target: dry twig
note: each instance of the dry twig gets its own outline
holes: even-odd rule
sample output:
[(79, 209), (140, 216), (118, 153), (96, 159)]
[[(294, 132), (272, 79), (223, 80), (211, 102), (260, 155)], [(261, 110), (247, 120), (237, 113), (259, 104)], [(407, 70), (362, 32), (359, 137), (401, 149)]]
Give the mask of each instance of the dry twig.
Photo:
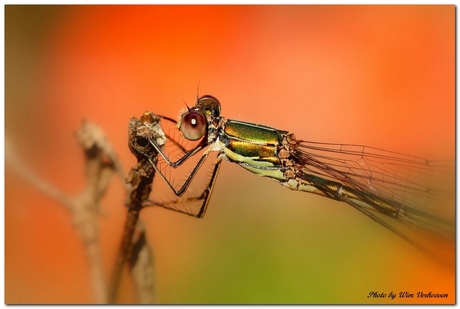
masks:
[(166, 138), (159, 123), (160, 118), (150, 112), (145, 112), (140, 119), (132, 118), (129, 125), (128, 144), (132, 153), (138, 158), (138, 164), (132, 168), (127, 179), (128, 187), (128, 199), (126, 203), (128, 208), (127, 218), (125, 224), (121, 243), (112, 273), (109, 287), (109, 300), (111, 303), (115, 301), (118, 287), (123, 268), (129, 259), (132, 272), (131, 271), (135, 285), (141, 290), (137, 290), (138, 300), (143, 303), (152, 302), (154, 298), (153, 293), (154, 282), (153, 277), (153, 271), (151, 251), (145, 241), (145, 235), (143, 231), (139, 231), (138, 236), (134, 242), (133, 239), (138, 221), (140, 211), (148, 199), (151, 192), (155, 171), (151, 163), (156, 163), (157, 157), (157, 153), (148, 141), (153, 140), (159, 145), (164, 145)]
[(110, 145), (106, 140), (104, 134), (100, 128), (91, 122), (84, 121), (81, 128), (76, 133), (76, 137), (85, 154), (85, 164), (87, 184), (82, 192), (72, 197), (68, 196), (27, 168), (18, 157), (13, 148), (6, 140), (5, 145), (5, 153), (6, 163), (13, 168), (32, 185), (45, 194), (58, 201), (72, 213), (74, 225), (84, 243), (88, 260), (95, 298), (95, 302), (100, 304), (107, 303), (107, 286), (104, 278), (103, 267), (99, 242), (99, 229), (100, 201), (107, 189), (112, 177), (116, 173), (123, 177), (122, 169), (117, 156)]
[(137, 297), (140, 303), (152, 303), (154, 299), (154, 274), (152, 249), (146, 241), (144, 227), (138, 221), (140, 211), (144, 203), (149, 197), (155, 171), (150, 163), (156, 163), (156, 153), (147, 140), (153, 140), (159, 145), (164, 145), (166, 138), (159, 124), (160, 118), (150, 112), (145, 112), (140, 119), (132, 118), (129, 125), (129, 147), (138, 159), (138, 164), (132, 168), (124, 186), (127, 193), (127, 203), (128, 211), (122, 241), (112, 274), (109, 290), (104, 279), (103, 267), (99, 242), (99, 228), (100, 202), (105, 193), (112, 178), (116, 173), (124, 180), (123, 170), (119, 160), (101, 129), (91, 122), (84, 121), (81, 128), (75, 133), (80, 146), (84, 149), (87, 184), (82, 192), (72, 197), (66, 195), (60, 190), (37, 175), (23, 164), (8, 141), (5, 141), (5, 153), (6, 163), (13, 168), (25, 179), (40, 191), (61, 203), (72, 213), (74, 225), (84, 243), (88, 259), (96, 303), (103, 304), (109, 302), (114, 302), (122, 271), (128, 260), (131, 270), (131, 274), (135, 284)]

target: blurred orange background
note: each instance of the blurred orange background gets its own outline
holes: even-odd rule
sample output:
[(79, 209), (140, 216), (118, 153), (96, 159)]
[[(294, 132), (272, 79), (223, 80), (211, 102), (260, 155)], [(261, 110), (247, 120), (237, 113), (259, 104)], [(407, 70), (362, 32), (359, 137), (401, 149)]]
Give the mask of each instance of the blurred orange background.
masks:
[[(299, 139), (329, 142), (363, 144), (428, 158), (455, 160), (455, 9), (454, 5), (432, 6), (25, 6), (7, 5), (5, 9), (5, 137), (29, 168), (68, 194), (77, 194), (85, 185), (83, 156), (73, 136), (84, 118), (97, 123), (104, 131), (121, 159), (126, 173), (136, 162), (127, 147), (127, 125), (132, 116), (138, 117), (146, 110), (175, 117), (186, 102), (192, 106), (197, 94), (212, 94), (220, 100), (224, 117), (263, 124), (294, 132)], [(161, 303), (455, 303), (455, 273), (453, 268), (438, 265), (405, 242), (345, 204), (283, 188), (274, 181), (254, 175), (224, 161), (206, 217), (200, 220), (162, 209), (146, 209), (141, 215), (148, 228), (148, 238), (155, 251), (157, 301)], [(71, 215), (55, 201), (41, 194), (5, 165), (5, 302), (9, 304), (26, 303), (90, 303), (94, 302), (83, 245), (72, 227)], [(100, 241), (108, 279), (120, 240), (126, 210), (123, 205), (124, 196), (119, 180), (114, 180), (102, 204)], [(375, 299), (366, 297), (372, 291), (387, 293), (394, 291), (449, 293), (449, 299)], [(129, 303), (136, 301), (130, 279), (125, 275), (118, 302)]]

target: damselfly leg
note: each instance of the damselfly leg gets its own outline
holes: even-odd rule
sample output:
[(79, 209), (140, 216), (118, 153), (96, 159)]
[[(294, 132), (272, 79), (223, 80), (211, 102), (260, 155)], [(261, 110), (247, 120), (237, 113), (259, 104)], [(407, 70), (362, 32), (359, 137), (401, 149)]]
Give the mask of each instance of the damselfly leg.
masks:
[[(186, 152), (185, 148), (172, 134), (164, 133), (159, 124), (160, 119), (155, 115), (147, 111), (136, 124), (135, 130), (131, 130), (131, 135), (129, 139), (130, 150), (140, 159), (147, 160), (153, 168), (162, 178), (169, 187), (174, 188), (170, 181), (161, 169), (162, 159), (158, 160), (158, 153), (156, 149), (161, 149), (162, 153), (165, 149), (168, 153), (183, 156)], [(178, 198), (179, 194), (174, 190), (175, 196), (171, 198), (157, 198), (163, 190), (155, 190), (154, 198), (143, 204), (143, 206), (158, 206), (197, 217), (202, 217), (205, 213), (220, 165), (216, 164), (213, 169), (211, 176), (202, 190), (190, 192), (182, 198)], [(183, 195), (190, 184), (191, 179), (182, 190), (180, 195)], [(175, 121), (166, 117), (162, 117), (167, 122), (175, 124)], [(193, 176), (197, 173), (202, 164), (200, 164), (194, 169)], [(152, 142), (157, 148), (152, 147)]]

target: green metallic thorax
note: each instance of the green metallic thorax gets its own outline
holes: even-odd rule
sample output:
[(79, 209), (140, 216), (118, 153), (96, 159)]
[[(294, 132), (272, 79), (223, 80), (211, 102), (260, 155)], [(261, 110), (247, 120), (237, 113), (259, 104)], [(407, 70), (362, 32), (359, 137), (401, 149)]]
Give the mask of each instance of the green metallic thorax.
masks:
[(280, 180), (284, 178), (281, 171), (279, 170), (280, 164), (280, 160), (278, 157), (278, 148), (283, 136), (281, 136), (287, 132), (276, 130), (272, 128), (260, 125), (232, 120), (227, 120), (222, 132), (220, 133), (219, 140), (222, 144), (226, 157), (231, 161), (238, 163), (243, 167), (254, 173), (264, 176), (272, 177)]
[(279, 133), (285, 133), (287, 132), (277, 130), (270, 127), (232, 120), (227, 120), (224, 131), (227, 135), (239, 139), (244, 140), (250, 143), (263, 144), (268, 144), (275, 145), (279, 143), (282, 139)]

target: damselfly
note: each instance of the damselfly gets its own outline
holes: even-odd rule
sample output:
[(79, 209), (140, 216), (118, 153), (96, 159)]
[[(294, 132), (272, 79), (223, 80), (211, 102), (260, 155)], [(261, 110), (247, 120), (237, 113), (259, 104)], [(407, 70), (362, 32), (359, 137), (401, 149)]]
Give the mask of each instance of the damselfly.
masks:
[(332, 199), (345, 202), (367, 216), (415, 245), (413, 241), (376, 214), (391, 218), (417, 232), (423, 233), (427, 232), (452, 238), (454, 226), (452, 220), (442, 218), (438, 209), (430, 209), (430, 202), (449, 203), (453, 206), (453, 193), (436, 187), (449, 172), (453, 174), (453, 168), (446, 167), (445, 162), (429, 161), (421, 158), (361, 145), (327, 143), (298, 140), (293, 133), (257, 124), (227, 119), (221, 116), (221, 104), (214, 96), (206, 95), (197, 99), (196, 105), (182, 113), (178, 122), (163, 116), (165, 120), (175, 123), (185, 139), (199, 142), (193, 149), (186, 151), (182, 157), (173, 163), (158, 144), (151, 139), (151, 144), (171, 167), (176, 168), (200, 151), (204, 150), (198, 162), (182, 185), (174, 186), (160, 169), (154, 165), (160, 175), (177, 196), (182, 196), (211, 152), (217, 152), (217, 158), (208, 186), (200, 197), (203, 201), (197, 209), (171, 207), (167, 203), (162, 206), (200, 218), (205, 215), (211, 193), (222, 161), (230, 161), (258, 175), (271, 178), (292, 190), (302, 191), (317, 194)]

